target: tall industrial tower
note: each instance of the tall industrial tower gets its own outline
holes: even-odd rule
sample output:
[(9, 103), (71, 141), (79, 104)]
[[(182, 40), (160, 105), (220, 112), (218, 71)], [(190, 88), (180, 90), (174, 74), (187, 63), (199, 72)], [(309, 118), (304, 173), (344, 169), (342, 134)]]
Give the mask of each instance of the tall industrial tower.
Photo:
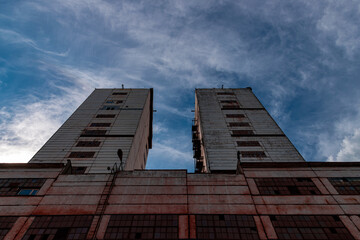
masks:
[(305, 161), (253, 93), (251, 88), (242, 88), (240, 89), (195, 89), (195, 116), (193, 128), (193, 141), (194, 157), (196, 160), (196, 172), (216, 173), (217, 172), (235, 172), (237, 169), (237, 162), (303, 162)]
[[(153, 93), (153, 89), (95, 89), (92, 93), (35, 155), (30, 161), (30, 163), (66, 163), (70, 160), (73, 171), (77, 171), (87, 173), (108, 173), (108, 167), (112, 168), (116, 167), (124, 170), (145, 169), (148, 151), (152, 146), (152, 139)], [(122, 161), (120, 164), (120, 157)]]

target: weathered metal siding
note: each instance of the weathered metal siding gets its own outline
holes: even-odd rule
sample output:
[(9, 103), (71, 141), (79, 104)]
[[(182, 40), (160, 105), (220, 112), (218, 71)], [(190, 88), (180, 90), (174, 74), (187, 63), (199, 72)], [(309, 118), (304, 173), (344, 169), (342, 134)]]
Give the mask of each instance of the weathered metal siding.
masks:
[[(35, 155), (30, 161), (33, 163), (66, 163), (67, 159), (71, 159), (73, 166), (86, 166), (88, 173), (106, 173), (108, 167), (112, 168), (115, 163), (119, 164), (117, 153), (118, 148), (123, 151), (123, 163), (125, 167), (131, 147), (136, 145), (138, 154), (130, 160), (135, 162), (127, 166), (127, 169), (144, 168), (144, 154), (146, 160), (147, 154), (146, 144), (149, 136), (149, 127), (150, 110), (145, 108), (150, 108), (150, 89), (96, 89), (59, 129), (39, 151)], [(106, 134), (111, 136), (80, 136), (86, 130), (107, 130)], [(69, 158), (70, 152), (95, 152), (94, 157), (84, 158)], [(76, 147), (78, 141), (94, 141), (92, 140), (101, 141), (100, 146), (94, 147)], [(93, 127), (89, 125), (92, 123), (111, 123), (111, 126), (105, 127)], [(115, 118), (97, 118), (97, 114), (114, 114)], [(102, 110), (102, 106), (114, 106), (120, 108), (113, 110)], [(128, 93), (125, 95), (113, 95), (114, 92)], [(106, 103), (109, 101), (121, 101), (121, 103)], [(134, 136), (140, 136), (142, 137), (137, 137), (135, 141)]]
[[(252, 152), (256, 151), (265, 153), (266, 157), (244, 157), (241, 155), (241, 162), (300, 162), (304, 161), (302, 157), (298, 152), (266, 110), (254, 95), (251, 89), (196, 89), (196, 118), (201, 126), (202, 140), (204, 151), (205, 162), (209, 164), (209, 171), (215, 171), (236, 170), (237, 158), (237, 151)], [(237, 147), (237, 141), (258, 141), (261, 145), (257, 147), (249, 146)], [(244, 124), (236, 126), (231, 124)], [(240, 129), (240, 133), (236, 134)]]
[(209, 165), (210, 170), (232, 170), (236, 169), (236, 149), (235, 151), (233, 140), (227, 128), (216, 94), (215, 90), (200, 90), (196, 89), (196, 97), (199, 108), (199, 117), (198, 121), (200, 121), (202, 136), (202, 141), (205, 151), (206, 161)]

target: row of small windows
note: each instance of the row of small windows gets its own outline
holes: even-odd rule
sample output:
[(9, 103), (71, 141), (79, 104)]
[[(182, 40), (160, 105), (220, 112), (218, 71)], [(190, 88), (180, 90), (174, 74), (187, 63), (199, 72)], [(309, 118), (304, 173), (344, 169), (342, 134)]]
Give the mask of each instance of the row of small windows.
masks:
[(294, 215), (281, 215), (277, 216), (271, 215), (270, 219), (273, 225), (277, 235), (279, 239), (289, 239), (294, 240), (310, 239), (354, 239), (353, 237), (342, 222), (338, 216), (314, 216), (308, 215), (304, 216)]
[(261, 195), (317, 195), (321, 194), (321, 193), (311, 179), (312, 178), (253, 178)]
[[(337, 215), (270, 215), (269, 217), (272, 225), (277, 235), (278, 239), (295, 239), (299, 240), (308, 239), (354, 239), (354, 238)], [(178, 229), (179, 229), (178, 215), (111, 215), (109, 222), (106, 229), (104, 238), (105, 240), (116, 239), (179, 239)], [(206, 215), (195, 215), (196, 233), (196, 239), (243, 239), (252, 240), (259, 239), (259, 236), (256, 224), (252, 215), (208, 214)], [(25, 234), (22, 240), (41, 240), (45, 239), (60, 240), (72, 239), (77, 240), (86, 239), (89, 230), (93, 221), (93, 216), (69, 216), (36, 216), (34, 220)], [(4, 237), (14, 224), (18, 217), (0, 217), (0, 238)]]
[(10, 178), (8, 179), (0, 179), (0, 195), (3, 196), (25, 195), (36, 195), (37, 193), (43, 185), (45, 183), (46, 179), (42, 178)]
[(65, 239), (77, 240), (86, 239), (87, 234), (91, 225), (94, 216), (37, 216), (34, 220), (22, 239), (23, 240), (46, 240), (50, 239), (55, 240), (67, 240)]

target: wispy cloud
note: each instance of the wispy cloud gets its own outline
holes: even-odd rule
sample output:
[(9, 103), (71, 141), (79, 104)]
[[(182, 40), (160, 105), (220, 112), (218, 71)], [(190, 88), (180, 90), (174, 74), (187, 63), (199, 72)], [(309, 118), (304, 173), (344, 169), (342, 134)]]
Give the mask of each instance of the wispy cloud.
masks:
[(25, 44), (33, 48), (34, 49), (46, 54), (50, 54), (51, 55), (64, 57), (68, 55), (69, 51), (68, 49), (67, 51), (60, 53), (51, 51), (40, 48), (34, 41), (14, 31), (6, 29), (0, 29), (0, 38), (1, 38), (7, 42), (9, 43), (18, 44)]

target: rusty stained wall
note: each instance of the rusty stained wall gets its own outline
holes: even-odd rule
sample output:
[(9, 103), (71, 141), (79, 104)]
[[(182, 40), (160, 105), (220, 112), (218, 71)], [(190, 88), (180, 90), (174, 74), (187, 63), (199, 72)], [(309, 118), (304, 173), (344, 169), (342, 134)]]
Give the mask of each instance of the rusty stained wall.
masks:
[[(236, 170), (237, 156), (237, 151), (262, 151), (266, 156), (258, 157), (251, 157), (241, 156), (241, 162), (303, 162), (304, 160), (289, 140), (278, 126), (255, 96), (251, 89), (245, 89), (196, 89), (196, 95), (195, 118), (200, 126), (201, 124), (202, 141), (205, 154), (203, 155), (210, 171), (217, 171)], [(238, 147), (237, 141), (258, 141), (261, 145), (257, 147), (252, 146)], [(239, 123), (244, 124), (241, 126), (232, 126), (233, 123)], [(250, 132), (241, 132), (236, 135), (236, 131), (245, 131)], [(236, 108), (228, 108), (232, 106)]]
[[(254, 216), (254, 220), (257, 224), (257, 232), (265, 239), (277, 239), (269, 216), (280, 215), (333, 215), (340, 216), (341, 220), (353, 235), (360, 234), (360, 199), (359, 195), (340, 195), (329, 181), (328, 177), (360, 177), (360, 167), (344, 168), (317, 167), (309, 168), (243, 168), (244, 174), (239, 175), (229, 174), (187, 174), (185, 170), (141, 171), (119, 172), (112, 182), (112, 174), (58, 175), (61, 169), (18, 169), (14, 170), (4, 169), (0, 170), (0, 178), (46, 178), (47, 180), (36, 196), (0, 196), (0, 216), (14, 216), (21, 217), (13, 227), (24, 232), (30, 226), (25, 224), (27, 220), (32, 221), (34, 216), (45, 215), (105, 215), (101, 219), (97, 218), (100, 226), (97, 235), (101, 238), (104, 234), (109, 216), (116, 214), (172, 214), (179, 215), (179, 234), (191, 233), (196, 237), (194, 218), (200, 214), (234, 214)], [(314, 195), (261, 195), (254, 180), (259, 178), (310, 178), (321, 193)], [(104, 189), (113, 183), (109, 195)], [(108, 195), (107, 204), (100, 199)]]
[[(149, 133), (149, 119), (150, 109), (145, 109), (150, 107), (150, 89), (96, 89), (35, 155), (30, 161), (30, 163), (66, 163), (67, 159), (71, 160), (73, 166), (87, 166), (87, 173), (104, 173), (108, 172), (107, 167), (113, 167), (114, 163), (120, 163), (116, 151), (121, 148), (123, 152), (123, 161), (125, 166), (131, 150), (140, 146), (144, 148), (138, 151), (141, 155), (133, 155), (130, 160), (135, 162), (126, 165), (127, 169), (131, 170), (135, 168), (144, 168), (144, 153), (147, 157), (147, 151), (145, 148)], [(95, 152), (94, 157), (82, 158), (69, 158), (71, 152)], [(77, 147), (78, 141), (99, 141), (101, 145), (92, 147)], [(79, 136), (84, 134), (84, 130), (106, 130), (105, 135)], [(98, 114), (115, 115), (113, 118), (96, 118)], [(113, 106), (119, 108), (114, 110), (102, 110), (102, 106)], [(91, 126), (91, 123), (110, 123), (110, 126)], [(126, 95), (112, 95), (116, 92), (127, 93)], [(108, 104), (107, 101), (114, 101)]]
[[(0, 216), (21, 216), (18, 221), (21, 226), (15, 224), (14, 228), (25, 232), (28, 226), (25, 220), (34, 220), (29, 216), (50, 215), (89, 215), (104, 214), (99, 221), (98, 237), (104, 236), (107, 222), (110, 216), (116, 214), (174, 214), (179, 216), (179, 234), (185, 234), (185, 239), (189, 237), (186, 233), (196, 237), (196, 226), (193, 220), (199, 214), (233, 214), (254, 216), (254, 220), (257, 224), (257, 232), (265, 239), (277, 239), (269, 216), (280, 215), (332, 215), (340, 216), (341, 220), (353, 235), (360, 234), (360, 199), (359, 195), (340, 195), (329, 181), (327, 177), (360, 177), (360, 167), (348, 168), (331, 168), (327, 167), (307, 168), (258, 168), (243, 168), (244, 174), (237, 175), (231, 174), (187, 174), (185, 170), (143, 171), (121, 172), (114, 179), (107, 203), (102, 202), (101, 198), (107, 195), (105, 189), (112, 181), (112, 175), (108, 174), (59, 175), (59, 169), (48, 169), (47, 171), (23, 169), (0, 171), (0, 178), (17, 178), (21, 176), (27, 178), (47, 178), (47, 181), (36, 196), (12, 196), (0, 197)], [(314, 195), (261, 195), (255, 182), (259, 178), (311, 178), (321, 193)]]

